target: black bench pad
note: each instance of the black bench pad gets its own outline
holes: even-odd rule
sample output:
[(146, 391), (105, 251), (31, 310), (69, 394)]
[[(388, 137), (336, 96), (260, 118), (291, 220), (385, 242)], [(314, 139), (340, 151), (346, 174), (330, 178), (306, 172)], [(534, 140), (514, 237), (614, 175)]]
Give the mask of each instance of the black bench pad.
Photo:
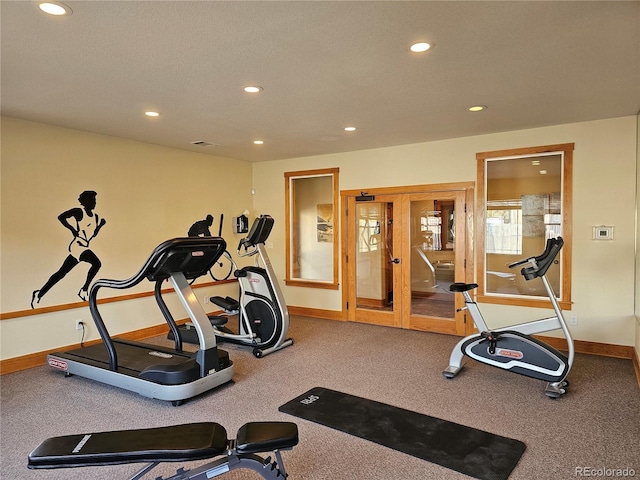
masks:
[(227, 433), (222, 425), (211, 422), (195, 423), (155, 428), (104, 432), (63, 436), (50, 438), (41, 443), (28, 457), (28, 469), (38, 469), (105, 465), (145, 462), (168, 462), (198, 460), (213, 457), (225, 452), (227, 447)]
[(298, 444), (298, 433), (297, 424), (290, 422), (250, 422), (240, 427), (237, 433), (236, 444), (236, 451), (241, 454), (255, 453), (290, 448)]

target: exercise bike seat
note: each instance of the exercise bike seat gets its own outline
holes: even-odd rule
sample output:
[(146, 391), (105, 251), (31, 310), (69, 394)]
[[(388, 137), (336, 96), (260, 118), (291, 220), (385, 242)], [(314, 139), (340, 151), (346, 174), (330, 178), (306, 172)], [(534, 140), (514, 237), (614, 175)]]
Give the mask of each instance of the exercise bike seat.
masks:
[(243, 454), (263, 452), (291, 448), (298, 444), (298, 433), (297, 424), (290, 422), (249, 422), (238, 429), (236, 440), (236, 451)]
[(470, 284), (459, 282), (455, 282), (457, 283), (452, 283), (449, 288), (450, 291), (455, 292), (462, 292), (474, 289), (478, 287), (478, 284), (474, 283), (470, 283)]
[(164, 427), (70, 435), (48, 438), (28, 455), (28, 469), (37, 469), (108, 465), (145, 462), (169, 462), (199, 460), (213, 457), (225, 453), (227, 446), (227, 433), (224, 427), (219, 424), (211, 422), (202, 422)]

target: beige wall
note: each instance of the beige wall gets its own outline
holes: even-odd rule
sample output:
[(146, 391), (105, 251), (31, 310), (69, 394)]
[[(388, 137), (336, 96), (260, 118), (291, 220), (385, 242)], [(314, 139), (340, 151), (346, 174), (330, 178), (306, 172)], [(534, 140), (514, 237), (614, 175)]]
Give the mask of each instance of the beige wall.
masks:
[[(103, 263), (97, 278), (125, 279), (136, 273), (156, 245), (169, 238), (185, 236), (191, 224), (210, 213), (215, 216), (212, 234), (217, 234), (220, 212), (225, 216), (224, 236), (234, 251), (240, 236), (231, 233), (231, 218), (252, 207), (250, 163), (215, 157), (36, 123), (2, 117), (1, 173), (1, 251), (0, 302), (2, 314), (30, 310), (31, 291), (41, 287), (66, 257), (71, 234), (56, 219), (60, 213), (78, 205), (78, 196), (84, 189), (98, 192), (96, 212), (108, 221), (90, 246)], [(75, 319), (86, 320), (88, 339), (99, 338), (86, 306), (59, 312), (8, 319), (0, 321), (2, 359), (78, 343), (81, 335), (75, 329)], [(105, 305), (103, 313), (111, 333), (116, 334), (163, 323), (152, 297), (138, 300)], [(48, 293), (37, 306), (44, 307), (80, 302), (77, 293), (85, 279), (88, 266), (82, 262)], [(153, 286), (146, 281), (134, 289), (123, 291), (103, 290), (104, 296), (153, 291)], [(179, 319), (187, 316), (173, 294), (169, 300), (174, 316)], [(196, 290), (200, 299), (213, 294), (213, 286)], [(236, 291), (225, 286), (224, 294), (235, 295)]]
[[(340, 167), (340, 190), (476, 180), (476, 152), (561, 143), (575, 142), (574, 162), (573, 235), (573, 315), (578, 315), (579, 325), (571, 328), (576, 339), (640, 347), (640, 326), (635, 325), (634, 306), (636, 294), (634, 252), (637, 230), (635, 201), (638, 133), (636, 116), (355, 152), (252, 164), (2, 117), (0, 303), (2, 313), (29, 310), (30, 296), (59, 265), (66, 255), (68, 236), (55, 217), (64, 210), (77, 205), (77, 196), (85, 188), (98, 191), (98, 211), (108, 222), (95, 241), (95, 249), (104, 264), (97, 277), (126, 278), (135, 273), (155, 245), (169, 237), (183, 236), (192, 222), (212, 212), (216, 232), (220, 212), (226, 216), (224, 235), (234, 250), (240, 236), (231, 233), (231, 218), (248, 208), (253, 216), (269, 212), (276, 220), (269, 253), (289, 305), (332, 310), (341, 310), (341, 291), (284, 286), (284, 172), (323, 168)], [(5, 359), (77, 343), (81, 339), (73, 326), (76, 319), (89, 320), (88, 339), (98, 338), (86, 307), (0, 321), (1, 359)], [(105, 304), (104, 315), (109, 318), (112, 335), (163, 323), (152, 298)], [(41, 306), (74, 302), (85, 271), (78, 267), (44, 298)], [(483, 304), (486, 317), (496, 324), (507, 324), (515, 316), (519, 321), (537, 317), (546, 311)], [(592, 225), (615, 225), (614, 242), (591, 241)], [(207, 287), (196, 290), (199, 299), (212, 294), (235, 295), (235, 290)], [(176, 300), (171, 298), (169, 305), (179, 319), (184, 317)]]
[[(340, 190), (422, 184), (476, 181), (476, 152), (574, 142), (573, 249), (572, 288), (574, 305), (571, 313), (578, 316), (578, 326), (571, 328), (576, 339), (623, 345), (633, 345), (635, 332), (634, 309), (634, 265), (635, 221), (636, 117), (627, 117), (433, 142), (304, 158), (299, 158), (254, 164), (253, 173), (256, 205), (270, 205), (276, 221), (272, 237), (275, 247), (271, 259), (280, 277), (284, 272), (284, 172), (310, 169), (340, 167)], [(283, 287), (288, 304), (334, 310), (341, 310), (341, 292), (313, 290), (301, 287)], [(547, 311), (494, 305), (483, 305), (486, 317), (496, 325), (512, 324), (512, 319), (525, 320), (539, 317)], [(615, 241), (592, 241), (592, 225), (615, 225)]]

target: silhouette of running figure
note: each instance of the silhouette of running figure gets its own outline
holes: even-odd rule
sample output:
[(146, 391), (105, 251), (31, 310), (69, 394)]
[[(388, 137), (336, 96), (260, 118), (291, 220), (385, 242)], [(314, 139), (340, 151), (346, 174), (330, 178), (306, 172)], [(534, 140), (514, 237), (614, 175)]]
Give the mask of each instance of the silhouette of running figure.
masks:
[(213, 223), (214, 217), (210, 214), (205, 218), (207, 219), (197, 221), (192, 225), (188, 231), (188, 237), (206, 236), (208, 237), (212, 236), (209, 227), (211, 227)]
[(79, 196), (78, 200), (82, 208), (78, 207), (72, 208), (60, 214), (58, 218), (62, 225), (71, 231), (73, 238), (68, 248), (69, 254), (58, 271), (54, 273), (40, 289), (32, 291), (31, 308), (34, 308), (34, 302), (39, 303), (43, 296), (57, 283), (63, 278), (77, 265), (82, 261), (90, 264), (85, 283), (78, 292), (78, 296), (85, 302), (88, 298), (88, 287), (101, 267), (101, 261), (90, 248), (90, 243), (107, 221), (94, 212), (96, 204), (96, 191), (84, 191)]

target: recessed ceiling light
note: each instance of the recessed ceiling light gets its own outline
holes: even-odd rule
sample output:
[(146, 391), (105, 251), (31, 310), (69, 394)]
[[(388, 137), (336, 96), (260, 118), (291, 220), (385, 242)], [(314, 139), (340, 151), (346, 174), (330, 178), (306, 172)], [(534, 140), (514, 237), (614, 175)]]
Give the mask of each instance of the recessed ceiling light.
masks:
[(253, 143), (257, 145), (263, 145), (264, 143), (264, 141), (262, 140), (254, 140)]
[(38, 7), (44, 12), (51, 15), (61, 16), (73, 14), (71, 8), (66, 5), (59, 2), (53, 1), (48, 1), (46, 2), (39, 2)]
[(425, 52), (432, 48), (432, 44), (424, 42), (419, 42), (410, 46), (410, 50), (415, 53), (420, 53)]
[(247, 86), (243, 87), (243, 90), (247, 93), (253, 93), (253, 94), (262, 92), (263, 90), (263, 88), (259, 86), (255, 85), (249, 85), (251, 86)]
[(145, 114), (146, 116), (153, 117), (159, 117), (160, 115), (160, 113), (155, 111), (146, 111)]
[(356, 130), (356, 127), (352, 126), (348, 126), (343, 129), (348, 132), (352, 132)]
[(532, 166), (539, 166), (540, 164), (540, 160), (532, 160), (531, 163)]
[(487, 107), (483, 105), (475, 105), (477, 106), (472, 106), (468, 108), (468, 111), (473, 112), (477, 112), (485, 110)]

